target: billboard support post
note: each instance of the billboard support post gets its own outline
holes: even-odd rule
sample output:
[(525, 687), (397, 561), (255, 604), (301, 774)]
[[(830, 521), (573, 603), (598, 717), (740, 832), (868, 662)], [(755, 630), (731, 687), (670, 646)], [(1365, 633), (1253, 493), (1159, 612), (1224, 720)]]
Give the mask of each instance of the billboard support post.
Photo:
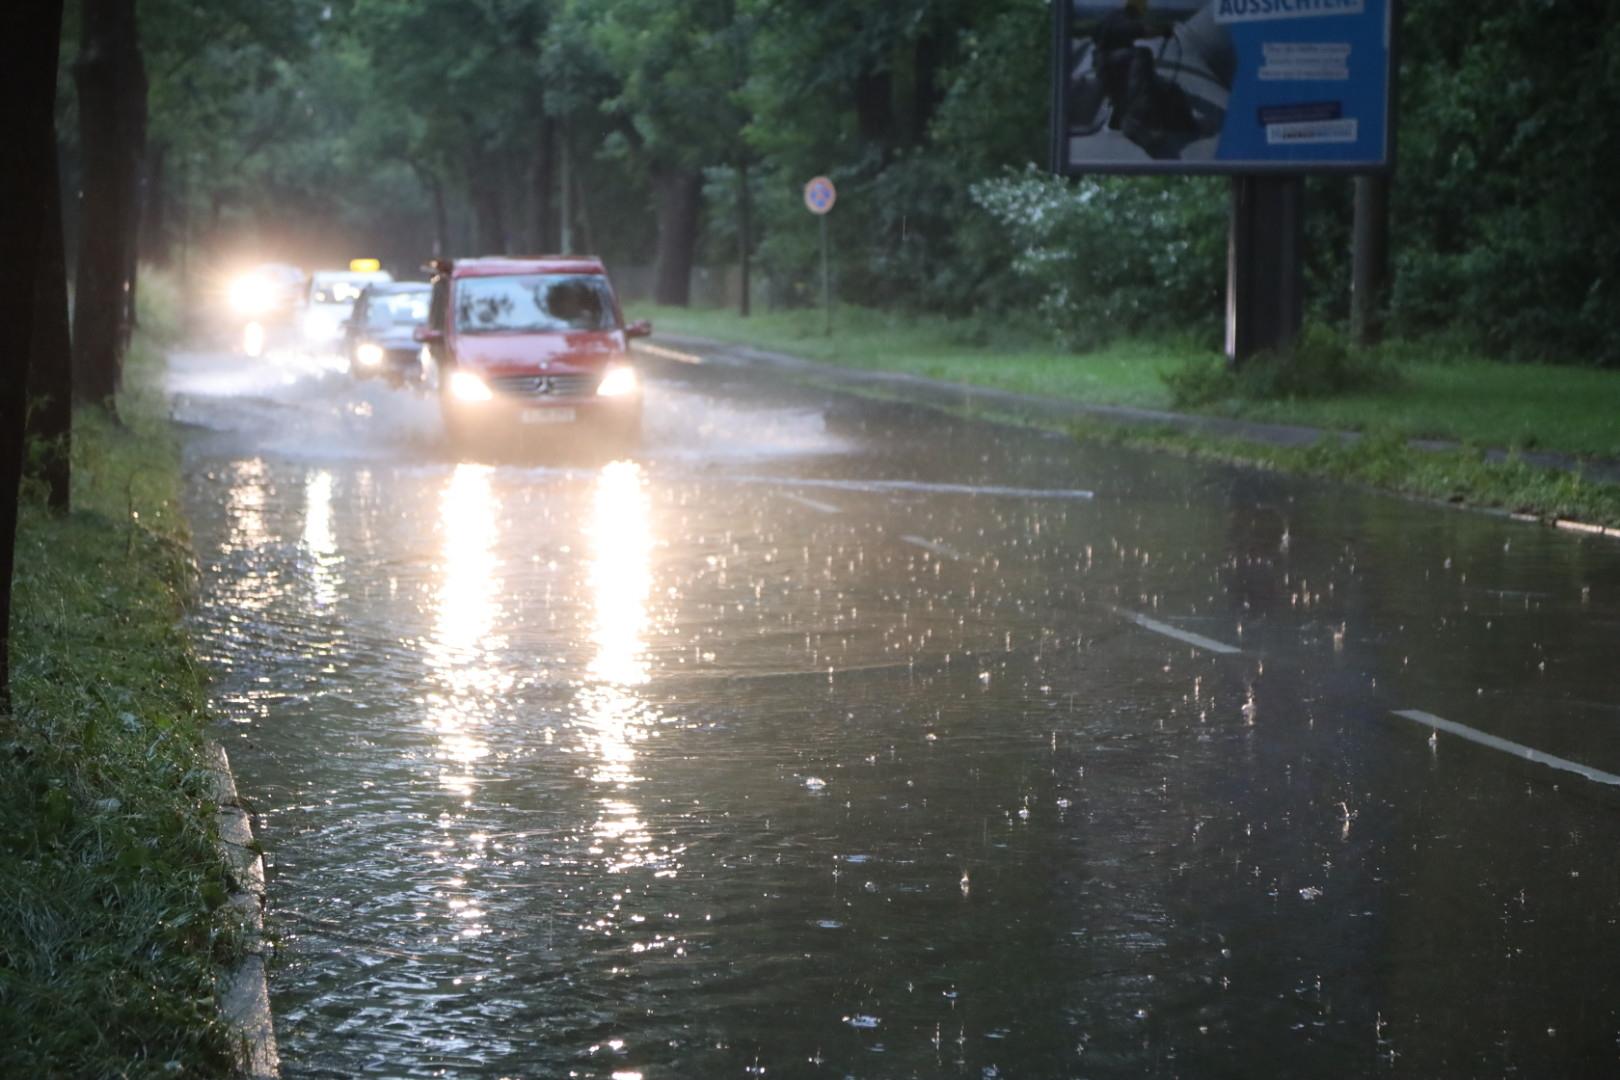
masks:
[(1290, 351), (1299, 337), (1303, 317), (1304, 179), (1300, 175), (1238, 175), (1232, 179), (1228, 263), (1226, 356), (1230, 366), (1237, 367), (1261, 351)]
[(1387, 174), (1358, 176), (1355, 181), (1350, 328), (1352, 342), (1360, 348), (1378, 344), (1382, 337), (1384, 304), (1388, 278), (1388, 234), (1390, 179)]

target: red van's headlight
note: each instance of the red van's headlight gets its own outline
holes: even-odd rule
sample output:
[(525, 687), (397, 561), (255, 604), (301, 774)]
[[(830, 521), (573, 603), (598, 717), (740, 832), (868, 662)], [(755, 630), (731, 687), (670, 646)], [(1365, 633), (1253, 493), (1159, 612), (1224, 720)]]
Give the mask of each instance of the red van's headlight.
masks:
[(457, 370), (450, 374), (449, 388), (452, 396), (460, 401), (469, 403), (486, 402), (492, 399), (493, 394), (486, 382), (479, 376), (469, 371)]
[(597, 391), (599, 396), (608, 397), (618, 397), (635, 393), (639, 388), (639, 382), (634, 368), (626, 365), (613, 365), (607, 369)]

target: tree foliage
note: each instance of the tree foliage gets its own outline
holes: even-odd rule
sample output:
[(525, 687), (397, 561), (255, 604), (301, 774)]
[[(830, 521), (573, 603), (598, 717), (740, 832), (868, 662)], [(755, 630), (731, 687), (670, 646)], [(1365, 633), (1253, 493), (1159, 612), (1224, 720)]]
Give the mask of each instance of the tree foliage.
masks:
[[(733, 265), (746, 248), (762, 270), (771, 303), (810, 302), (816, 293), (817, 224), (799, 202), (805, 180), (826, 173), (841, 190), (831, 223), (840, 293), (888, 307), (1012, 317), (1044, 313), (1072, 343), (1158, 328), (1205, 330), (1219, 322), (1227, 191), (1218, 181), (1055, 181), (1026, 172), (1046, 151), (1048, 4), (1043, 0), (272, 0), (141, 0), (152, 81), (152, 140), (168, 150), (167, 197), (194, 242), (218, 249), (277, 234), (406, 257), (406, 249), (593, 248), (619, 264), (660, 262), (659, 294), (680, 299), (692, 264)], [(1598, 0), (1486, 0), (1466, 5), (1410, 0), (1403, 4), (1392, 326), (1410, 335), (1451, 334), (1497, 354), (1620, 364), (1620, 330), (1608, 313), (1620, 305), (1620, 204), (1607, 190), (1620, 165), (1620, 130), (1600, 121), (1620, 106), (1620, 9)], [(1317, 316), (1340, 320), (1347, 311), (1350, 183), (1326, 177), (1309, 184), (1309, 280)]]

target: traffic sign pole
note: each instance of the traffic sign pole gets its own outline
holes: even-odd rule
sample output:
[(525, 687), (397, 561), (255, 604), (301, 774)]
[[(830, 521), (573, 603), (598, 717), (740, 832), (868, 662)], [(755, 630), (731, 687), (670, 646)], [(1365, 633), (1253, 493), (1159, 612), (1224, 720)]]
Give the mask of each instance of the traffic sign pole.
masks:
[(830, 337), (832, 330), (828, 249), (828, 217), (823, 213), (820, 217), (820, 231), (822, 296), (824, 312), (824, 333)]
[(830, 179), (824, 176), (817, 176), (805, 185), (803, 195), (807, 209), (820, 218), (820, 245), (823, 307), (824, 311), (824, 334), (831, 335), (832, 327), (827, 216), (837, 199), (836, 188)]

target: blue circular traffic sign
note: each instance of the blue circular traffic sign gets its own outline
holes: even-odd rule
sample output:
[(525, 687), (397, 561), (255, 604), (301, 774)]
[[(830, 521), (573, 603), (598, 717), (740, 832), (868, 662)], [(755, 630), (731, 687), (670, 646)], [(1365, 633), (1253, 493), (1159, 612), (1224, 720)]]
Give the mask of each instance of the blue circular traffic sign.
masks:
[(832, 181), (824, 176), (818, 176), (809, 181), (804, 188), (804, 203), (813, 214), (824, 215), (833, 208), (837, 197), (836, 189)]

